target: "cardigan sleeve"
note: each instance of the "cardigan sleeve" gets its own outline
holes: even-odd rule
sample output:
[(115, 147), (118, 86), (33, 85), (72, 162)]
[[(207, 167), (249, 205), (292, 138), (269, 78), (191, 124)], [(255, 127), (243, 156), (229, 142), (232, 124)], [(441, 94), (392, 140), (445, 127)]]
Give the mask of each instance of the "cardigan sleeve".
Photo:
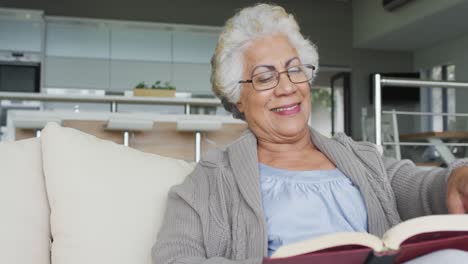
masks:
[(404, 220), (425, 215), (436, 214), (444, 214), (448, 213), (446, 203), (447, 178), (450, 170), (441, 168), (426, 169), (418, 167), (412, 162), (408, 160), (397, 160), (393, 158), (383, 157), (384, 165), (395, 195), (397, 206), (400, 216)]
[(262, 264), (262, 258), (235, 261), (220, 257), (207, 258), (206, 245), (209, 243), (218, 243), (215, 241), (205, 241), (203, 233), (203, 222), (202, 218), (207, 216), (206, 210), (209, 200), (201, 201), (206, 197), (207, 188), (203, 183), (203, 176), (203, 170), (198, 166), (187, 178), (182, 184), (172, 188), (168, 196), (167, 206), (164, 220), (158, 235), (157, 241), (152, 249), (153, 263), (162, 264)]

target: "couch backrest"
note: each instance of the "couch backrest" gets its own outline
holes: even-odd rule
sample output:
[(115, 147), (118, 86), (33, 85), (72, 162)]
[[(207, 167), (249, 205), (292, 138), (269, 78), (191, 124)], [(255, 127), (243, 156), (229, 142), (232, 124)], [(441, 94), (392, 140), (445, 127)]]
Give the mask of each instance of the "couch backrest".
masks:
[(44, 176), (42, 170), (41, 143), (39, 139), (35, 138), (13, 142), (6, 142), (0, 143), (0, 263), (19, 264), (50, 264), (50, 243), (49, 210), (44, 183)]
[(193, 170), (194, 164), (179, 160), (141, 152), (112, 142), (102, 140), (74, 129), (61, 127), (52, 123), (43, 130), (41, 138), (42, 146), (43, 164), (47, 193), (51, 210), (52, 258), (52, 264), (69, 264), (73, 263), (100, 264), (104, 263), (121, 264), (151, 264), (151, 248), (156, 240), (156, 236), (162, 221), (166, 204), (167, 193), (172, 186), (181, 182)]
[(182, 182), (193, 169), (195, 164), (142, 152), (97, 138), (74, 129), (64, 128), (52, 123), (45, 128), (40, 139), (36, 138), (0, 144), (0, 263), (19, 264), (70, 264), (74, 263), (151, 264), (151, 250), (164, 215), (168, 190), (174, 185)]

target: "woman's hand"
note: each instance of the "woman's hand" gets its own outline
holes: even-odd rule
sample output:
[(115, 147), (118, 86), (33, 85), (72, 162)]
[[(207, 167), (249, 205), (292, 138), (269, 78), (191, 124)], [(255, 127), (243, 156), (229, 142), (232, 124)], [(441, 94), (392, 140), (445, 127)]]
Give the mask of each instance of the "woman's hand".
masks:
[(447, 185), (447, 206), (449, 213), (454, 214), (463, 214), (468, 212), (468, 166), (466, 166), (455, 169), (449, 177)]

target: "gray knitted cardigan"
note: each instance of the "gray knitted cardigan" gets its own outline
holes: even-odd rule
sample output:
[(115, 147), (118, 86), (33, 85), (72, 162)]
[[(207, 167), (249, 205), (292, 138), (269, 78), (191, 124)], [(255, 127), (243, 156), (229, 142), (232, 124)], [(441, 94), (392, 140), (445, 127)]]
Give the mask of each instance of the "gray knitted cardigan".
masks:
[[(183, 183), (172, 188), (169, 194), (164, 222), (152, 251), (154, 262), (158, 264), (221, 263), (230, 264), (253, 263), (262, 263), (262, 258), (267, 255), (267, 231), (262, 206), (258, 165), (256, 136), (248, 130), (224, 150), (210, 151), (198, 164), (194, 170)], [(311, 139), (318, 149), (330, 159), (360, 190), (367, 208), (369, 233), (380, 236), (392, 226), (406, 219), (423, 215), (447, 213), (445, 202), (447, 169), (438, 169), (428, 170), (417, 169), (412, 162), (406, 160), (400, 161), (382, 157), (373, 144), (362, 142), (355, 142), (344, 134), (340, 134), (330, 139), (311, 129)]]

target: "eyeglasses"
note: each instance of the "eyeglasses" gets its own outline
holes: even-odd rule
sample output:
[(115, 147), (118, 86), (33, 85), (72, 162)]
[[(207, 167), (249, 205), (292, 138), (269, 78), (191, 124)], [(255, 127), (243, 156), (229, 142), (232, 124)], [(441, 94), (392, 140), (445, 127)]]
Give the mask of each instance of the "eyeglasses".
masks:
[(286, 73), (290, 81), (295, 84), (305, 83), (311, 80), (315, 69), (315, 66), (308, 64), (301, 64), (303, 65), (294, 66), (287, 68), (285, 71), (279, 72), (276, 70), (270, 70), (253, 75), (250, 80), (240, 80), (239, 83), (252, 83), (253, 88), (258, 91), (263, 91), (275, 88), (278, 85), (281, 74)]

